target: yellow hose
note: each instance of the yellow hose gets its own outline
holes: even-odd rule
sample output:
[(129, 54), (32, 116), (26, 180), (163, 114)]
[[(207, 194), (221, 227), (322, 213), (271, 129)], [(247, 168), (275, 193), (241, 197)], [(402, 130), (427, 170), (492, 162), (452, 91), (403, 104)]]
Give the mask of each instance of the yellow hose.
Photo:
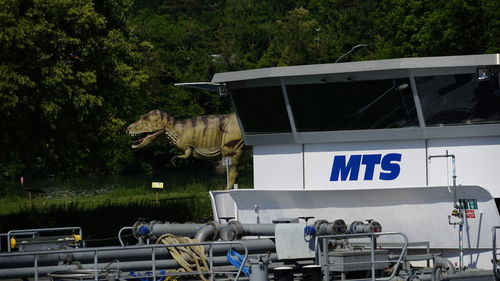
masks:
[[(181, 267), (176, 272), (188, 272), (192, 271), (203, 272), (208, 272), (209, 270), (205, 253), (204, 248), (201, 244), (197, 246), (190, 246), (168, 247), (170, 254), (176, 261)], [(197, 240), (186, 237), (178, 237), (171, 234), (164, 234), (157, 239), (156, 243), (159, 244), (171, 245), (176, 244), (181, 244), (200, 243)], [(202, 280), (207, 281), (204, 275), (200, 272), (199, 276)]]

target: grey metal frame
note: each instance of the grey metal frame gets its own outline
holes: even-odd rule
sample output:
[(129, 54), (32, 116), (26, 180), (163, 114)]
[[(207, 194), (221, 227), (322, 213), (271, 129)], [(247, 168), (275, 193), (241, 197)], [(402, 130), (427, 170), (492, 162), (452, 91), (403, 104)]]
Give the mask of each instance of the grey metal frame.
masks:
[[(403, 259), (407, 252), (408, 244), (408, 239), (405, 234), (398, 232), (379, 232), (377, 233), (369, 233), (347, 234), (316, 236), (315, 241), (315, 249), (316, 263), (321, 266), (323, 273), (323, 281), (330, 281), (330, 271), (329, 267), (334, 264), (329, 264), (328, 249), (328, 240), (335, 239), (363, 238), (365, 237), (370, 239), (370, 254), (371, 258), (369, 262), (364, 262), (344, 263), (344, 265), (362, 264), (371, 263), (371, 281), (382, 281), (391, 280), (395, 275), (401, 265)], [(391, 235), (398, 235), (402, 237), (404, 241), (402, 244), (401, 252), (397, 260), (388, 259), (386, 260), (375, 260), (375, 250), (376, 244), (375, 239), (381, 236), (388, 236)], [(395, 262), (395, 269), (389, 277), (381, 278), (375, 278), (375, 263), (385, 263), (387, 262)]]
[(500, 65), (500, 54), (484, 54), (482, 55), (450, 56), (434, 57), (408, 58), (354, 62), (311, 65), (305, 65), (267, 68), (223, 73), (216, 73), (211, 82), (214, 83), (223, 83), (236, 82), (244, 84), (252, 81), (265, 79), (270, 80), (282, 77), (308, 77), (321, 76), (322, 79), (325, 75), (340, 74), (365, 73), (386, 71), (393, 73), (400, 71), (404, 72), (408, 69), (415, 69), (424, 73), (429, 73), (429, 69), (441, 69), (445, 70), (451, 68), (463, 68), (490, 65)]
[(85, 243), (83, 239), (83, 232), (81, 227), (59, 227), (57, 228), (38, 228), (34, 229), (12, 230), (6, 233), (7, 238), (7, 246), (8, 252), (11, 252), (11, 248), (10, 241), (12, 236), (15, 235), (33, 235), (37, 234), (41, 232), (52, 232), (61, 231), (74, 230), (78, 230), (79, 234), (82, 239), (83, 247), (85, 247)]
[(282, 92), (285, 103), (288, 116), (292, 133), (295, 137), (297, 135), (297, 131), (293, 114), (289, 100), (285, 82), (283, 78), (280, 79)]
[(496, 226), (492, 228), (492, 255), (493, 271), (493, 275), (495, 279), (495, 281), (499, 281), (500, 279), (500, 273), (498, 267), (498, 258), (497, 247), (496, 242), (497, 230), (500, 229), (500, 226)]
[[(244, 243), (237, 241), (222, 241), (218, 242), (205, 242), (185, 244), (173, 244), (169, 245), (161, 244), (143, 245), (137, 246), (115, 247), (85, 248), (81, 248), (68, 250), (41, 251), (8, 253), (4, 254), (0, 254), (0, 257), (25, 256), (34, 256), (33, 268), (34, 270), (34, 281), (38, 281), (40, 276), (39, 275), (38, 258), (41, 256), (51, 254), (67, 254), (79, 252), (94, 252), (94, 280), (99, 281), (99, 274), (102, 269), (99, 268), (98, 257), (99, 252), (126, 250), (143, 249), (147, 248), (151, 249), (151, 268), (153, 280), (156, 280), (157, 273), (156, 272), (156, 248), (166, 248), (205, 245), (209, 246), (208, 252), (209, 266), (210, 272), (197, 272), (167, 273), (166, 276), (188, 275), (201, 274), (210, 274), (210, 280), (213, 281), (215, 273), (235, 273), (233, 272), (215, 272), (213, 262), (213, 245), (234, 244), (240, 244), (244, 249), (244, 258), (234, 278), (235, 281), (240, 277), (243, 268), (248, 258), (248, 249)], [(108, 264), (107, 267), (112, 264)]]
[[(7, 237), (7, 233), (0, 233), (0, 252), (2, 252), (2, 240), (1, 242), (2, 237)], [(23, 233), (23, 235), (32, 235), (32, 238), (34, 238), (37, 233), (38, 232), (33, 232), (29, 233)], [(8, 238), (6, 243), (10, 245), (10, 242)], [(9, 248), (9, 246), (6, 247)]]

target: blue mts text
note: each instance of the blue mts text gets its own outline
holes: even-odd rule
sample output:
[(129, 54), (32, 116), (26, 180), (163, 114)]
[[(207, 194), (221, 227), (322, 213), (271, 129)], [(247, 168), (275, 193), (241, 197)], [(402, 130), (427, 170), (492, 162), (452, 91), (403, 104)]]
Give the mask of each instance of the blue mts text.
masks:
[(330, 180), (331, 181), (346, 181), (349, 176), (349, 181), (357, 181), (361, 165), (365, 165), (365, 171), (363, 180), (373, 180), (375, 167), (376, 165), (380, 165), (382, 170), (379, 175), (379, 180), (394, 180), (400, 175), (400, 164), (394, 162), (401, 162), (402, 155), (398, 153), (390, 153), (383, 156), (380, 154), (352, 155), (346, 163), (346, 155), (338, 155), (334, 157)]

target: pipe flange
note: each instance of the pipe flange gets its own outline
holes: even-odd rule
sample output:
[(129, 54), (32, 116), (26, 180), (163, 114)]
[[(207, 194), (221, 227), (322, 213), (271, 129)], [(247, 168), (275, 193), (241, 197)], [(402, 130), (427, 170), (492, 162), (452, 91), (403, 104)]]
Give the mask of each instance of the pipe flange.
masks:
[(216, 222), (209, 222), (204, 225), (201, 229), (199, 229), (194, 238), (196, 240), (201, 241), (199, 242), (213, 241), (217, 239), (219, 235), (219, 231), (221, 228), (220, 224)]
[(152, 240), (156, 240), (157, 237), (156, 236), (153, 231), (154, 225), (158, 224), (162, 224), (162, 222), (157, 220), (154, 220), (149, 223), (149, 231), (147, 239), (148, 238)]
[(219, 233), (221, 240), (226, 241), (233, 241), (240, 238), (244, 233), (243, 225), (240, 222), (236, 221), (230, 221), (228, 224), (221, 228), (220, 232)]
[(363, 233), (364, 231), (364, 223), (361, 221), (354, 221), (350, 224), (349, 228), (349, 232), (350, 234)]
[(139, 232), (140, 227), (147, 226), (147, 223), (143, 220), (139, 220), (135, 222), (132, 227), (132, 233), (134, 237), (134, 238), (138, 239), (140, 238), (144, 238), (144, 236), (140, 233), (143, 231)]
[(219, 222), (215, 221), (211, 221), (206, 223), (208, 225), (213, 225), (217, 231), (220, 230), (221, 226), (221, 224)]
[(214, 221), (211, 221), (206, 224), (209, 225), (213, 226), (215, 230), (213, 236), (211, 240), (214, 241), (217, 239), (218, 239), (220, 228), (221, 230), (222, 225), (218, 222)]
[(323, 235), (321, 228), (321, 227), (323, 224), (327, 224), (329, 222), (326, 220), (316, 220), (313, 225), (315, 230), (316, 234), (321, 235)]
[(368, 225), (368, 232), (382, 232), (382, 227), (380, 223), (376, 221), (370, 221)]
[(234, 226), (236, 230), (237, 237), (239, 237), (244, 234), (244, 229), (242, 224), (238, 221), (231, 221), (227, 224), (230, 225), (234, 225)]
[(333, 234), (343, 234), (347, 232), (347, 226), (344, 220), (340, 219), (338, 219), (333, 222)]

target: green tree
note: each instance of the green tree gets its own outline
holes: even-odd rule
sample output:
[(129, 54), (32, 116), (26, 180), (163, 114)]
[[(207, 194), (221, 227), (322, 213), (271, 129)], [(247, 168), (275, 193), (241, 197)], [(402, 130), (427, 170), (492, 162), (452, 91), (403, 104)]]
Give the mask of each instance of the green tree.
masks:
[(0, 55), (0, 107), (1, 136), (0, 167), (2, 174), (10, 176), (26, 171), (46, 173), (71, 173), (76, 174), (117, 172), (131, 156), (115, 146), (124, 142), (122, 137), (125, 121), (141, 101), (140, 86), (148, 78), (137, 66), (143, 61), (142, 54), (150, 46), (138, 42), (127, 28), (125, 22), (132, 2), (108, 0), (95, 2), (88, 0), (35, 0), (31, 1), (7, 0), (0, 3), (0, 47), (2, 51)]
[(288, 11), (288, 15), (281, 20), (277, 20), (275, 24), (270, 26), (272, 29), (273, 39), (259, 62), (259, 66), (263, 67), (270, 66), (278, 66), (304, 64), (313, 61), (313, 56), (315, 49), (315, 39), (316, 35), (315, 31), (318, 26), (316, 20), (312, 18), (308, 10), (301, 7)]
[(500, 5), (498, 1), (455, 0), (445, 1), (420, 1), (386, 0), (381, 2), (378, 9), (377, 24), (380, 35), (376, 43), (379, 47), (378, 57), (390, 58), (395, 57), (418, 56), (459, 55), (499, 52), (498, 37), (500, 33), (499, 15)]

